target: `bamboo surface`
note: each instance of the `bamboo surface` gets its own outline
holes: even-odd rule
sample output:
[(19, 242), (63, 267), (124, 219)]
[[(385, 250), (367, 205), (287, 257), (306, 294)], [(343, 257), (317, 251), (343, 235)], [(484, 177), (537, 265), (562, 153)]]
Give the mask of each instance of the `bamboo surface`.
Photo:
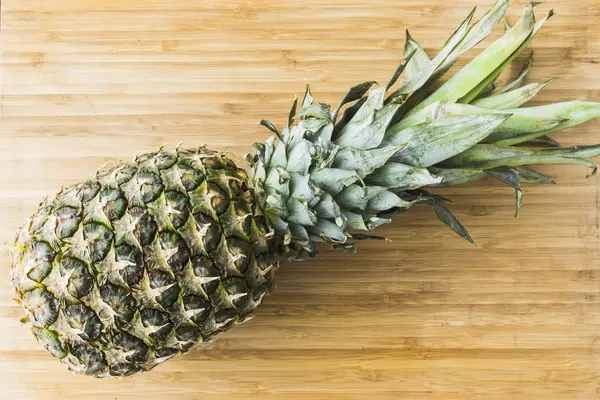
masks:
[[(440, 191), (455, 202), (451, 209), (468, 228), (478, 246), (469, 245), (441, 224), (427, 206), (416, 207), (379, 231), (393, 242), (361, 242), (356, 256), (323, 248), (319, 257), (307, 262), (283, 265), (278, 274), (278, 286), (251, 321), (224, 334), (204, 348), (173, 359), (150, 372), (124, 380), (97, 380), (72, 374), (38, 345), (29, 330), (18, 322), (23, 310), (12, 301), (8, 257), (0, 258), (0, 392), (1, 399), (141, 399), (290, 400), (313, 399), (600, 399), (600, 179), (586, 177), (582, 167), (548, 166), (540, 170), (556, 178), (557, 186), (525, 186), (524, 207), (515, 221), (513, 191), (491, 179)], [(318, 102), (336, 103), (350, 86), (368, 79), (386, 83), (402, 57), (405, 27), (433, 55), (477, 1), (355, 0), (250, 0), (3, 0), (1, 22), (0, 243), (10, 243), (18, 226), (33, 210), (43, 193), (54, 194), (60, 186), (81, 180), (105, 162), (153, 150), (163, 144), (206, 145), (243, 157), (253, 142), (264, 140), (269, 132), (256, 124), (262, 117), (283, 124), (295, 93), (302, 93), (307, 79)], [(532, 44), (536, 54), (528, 83), (560, 76), (530, 104), (577, 99), (600, 101), (600, 1), (554, 1), (538, 6), (540, 16), (553, 6), (559, 14), (549, 21)], [(566, 144), (600, 142), (598, 121), (555, 135)], [(515, 1), (507, 19), (514, 23), (525, 1)], [(504, 75), (515, 76), (526, 53)], [(491, 2), (480, 0), (478, 17)], [(477, 52), (472, 51), (459, 61), (461, 66)], [(500, 37), (501, 27), (491, 36)]]

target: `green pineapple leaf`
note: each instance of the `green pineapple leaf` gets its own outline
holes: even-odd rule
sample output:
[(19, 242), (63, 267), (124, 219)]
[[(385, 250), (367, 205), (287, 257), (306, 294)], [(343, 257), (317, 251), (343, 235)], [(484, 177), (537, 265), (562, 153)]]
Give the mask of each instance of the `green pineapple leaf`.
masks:
[(517, 108), (526, 103), (539, 93), (542, 89), (555, 80), (551, 79), (542, 83), (532, 83), (510, 91), (476, 99), (471, 104), (478, 107), (490, 109), (503, 110)]
[(533, 61), (534, 51), (531, 51), (527, 59), (518, 75), (516, 79), (500, 89), (499, 89), (497, 94), (505, 93), (517, 89), (522, 86), (524, 80), (530, 69), (531, 65)]
[(338, 114), (341, 109), (345, 104), (358, 100), (364, 96), (374, 84), (378, 83), (375, 81), (368, 81), (359, 84), (351, 88), (344, 97), (336, 108), (332, 114), (332, 121), (335, 123)]
[(555, 148), (532, 148), (510, 147), (486, 144), (477, 144), (464, 152), (446, 160), (440, 164), (442, 167), (459, 168), (491, 169), (505, 166), (512, 167), (533, 164), (555, 163), (572, 164), (586, 166), (592, 169), (592, 176), (596, 173), (597, 169), (596, 165), (586, 159), (594, 157), (600, 154), (600, 145), (578, 146)]

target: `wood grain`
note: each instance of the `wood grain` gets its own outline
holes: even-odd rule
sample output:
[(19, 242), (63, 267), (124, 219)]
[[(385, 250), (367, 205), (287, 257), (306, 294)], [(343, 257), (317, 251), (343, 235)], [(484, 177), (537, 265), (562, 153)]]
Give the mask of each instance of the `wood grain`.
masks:
[[(181, 356), (141, 376), (119, 381), (74, 376), (37, 344), (27, 328), (19, 326), (20, 307), (11, 302), (7, 256), (0, 259), (0, 319), (0, 399), (285, 399), (595, 399), (600, 397), (600, 179), (586, 179), (583, 168), (553, 165), (542, 170), (558, 179), (558, 186), (527, 186), (524, 207), (518, 219), (513, 220), (514, 194), (491, 179), (443, 191), (457, 203), (451, 208), (475, 237), (477, 248), (461, 240), (439, 223), (429, 208), (419, 206), (380, 231), (394, 243), (363, 243), (355, 256), (325, 249), (314, 261), (286, 265), (280, 270), (277, 289), (252, 321), (225, 334), (204, 349)], [(17, 227), (45, 194), (83, 178), (105, 162), (182, 141), (191, 146), (203, 144), (241, 156), (269, 133), (256, 124), (262, 117), (283, 123), (294, 95), (310, 80), (317, 100), (335, 103), (350, 85), (372, 79), (385, 83), (401, 58), (405, 27), (433, 54), (478, 0), (441, 1), (393, 0), (358, 1), (226, 0), (3, 0), (2, 5), (2, 67), (0, 145), (0, 243), (10, 242)], [(599, 0), (554, 1), (538, 7), (544, 12), (551, 6), (558, 12), (532, 44), (536, 55), (529, 82), (561, 77), (542, 92), (533, 104), (571, 99), (600, 100), (600, 4)], [(598, 121), (563, 133), (561, 141), (588, 144), (600, 141)], [(524, 1), (516, 1), (508, 18), (514, 22)], [(477, 52), (470, 52), (458, 65), (462, 65)], [(518, 61), (507, 74), (516, 75)]]

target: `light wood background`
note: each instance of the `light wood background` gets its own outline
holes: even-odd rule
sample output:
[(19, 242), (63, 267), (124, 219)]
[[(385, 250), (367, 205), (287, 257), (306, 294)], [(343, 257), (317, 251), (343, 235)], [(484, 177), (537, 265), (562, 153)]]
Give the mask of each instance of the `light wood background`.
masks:
[[(585, 179), (586, 171), (579, 167), (553, 166), (542, 170), (558, 179), (558, 186), (527, 186), (524, 207), (517, 221), (513, 219), (514, 193), (492, 179), (443, 191), (457, 203), (452, 208), (479, 244), (473, 247), (446, 229), (426, 206), (416, 208), (380, 231), (394, 243), (363, 243), (355, 256), (325, 249), (314, 261), (286, 265), (280, 269), (277, 290), (259, 310), (254, 320), (225, 334), (204, 349), (173, 359), (151, 372), (125, 380), (98, 380), (72, 375), (36, 343), (28, 328), (19, 325), (20, 307), (11, 302), (7, 256), (0, 261), (0, 399), (170, 399), (285, 399), (599, 399), (600, 391), (600, 179)], [(17, 227), (45, 194), (85, 177), (106, 161), (156, 149), (163, 143), (203, 144), (241, 156), (269, 133), (256, 123), (263, 117), (283, 124), (295, 93), (303, 91), (304, 78), (311, 82), (317, 100), (336, 103), (348, 87), (371, 78), (385, 83), (402, 57), (405, 27), (433, 55), (473, 6), (490, 7), (491, 0), (373, 0), (369, 1), (277, 0), (3, 0), (2, 5), (2, 90), (0, 132), (0, 243), (10, 242)], [(550, 20), (533, 44), (536, 55), (529, 82), (560, 76), (534, 103), (573, 99), (600, 100), (600, 4), (599, 0), (554, 1), (538, 7), (542, 13), (555, 6), (558, 16)], [(561, 139), (567, 144), (600, 142), (600, 121), (562, 133)], [(508, 16), (513, 23), (525, 1), (516, 1)], [(515, 65), (508, 73), (514, 76), (521, 66)]]

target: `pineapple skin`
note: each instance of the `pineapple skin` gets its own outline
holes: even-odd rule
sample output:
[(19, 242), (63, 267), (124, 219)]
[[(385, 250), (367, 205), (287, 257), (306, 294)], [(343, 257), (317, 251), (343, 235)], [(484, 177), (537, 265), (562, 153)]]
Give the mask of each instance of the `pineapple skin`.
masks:
[(44, 200), (17, 235), (12, 256), (12, 277), (14, 289), (27, 314), (23, 322), (30, 322), (33, 333), (45, 348), (73, 371), (97, 377), (121, 377), (148, 370), (247, 319), (272, 287), (277, 261), (274, 237), (248, 186), (246, 173), (223, 154), (200, 148), (151, 153), (138, 156), (134, 162), (121, 164), (99, 173), (83, 182), (63, 189), (53, 198)]

